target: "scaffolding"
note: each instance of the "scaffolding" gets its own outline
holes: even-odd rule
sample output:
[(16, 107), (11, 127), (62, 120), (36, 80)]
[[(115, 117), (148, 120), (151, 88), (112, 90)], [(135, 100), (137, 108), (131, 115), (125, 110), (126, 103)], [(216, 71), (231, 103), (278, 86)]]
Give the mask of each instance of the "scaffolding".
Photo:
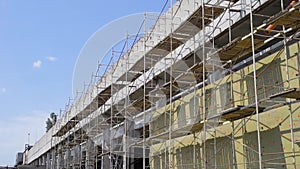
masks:
[[(70, 99), (57, 123), (29, 152), (31, 164), (45, 165), (47, 169), (61, 168), (76, 169), (109, 168), (114, 169), (127, 168), (160, 169), (164, 168), (185, 169), (198, 169), (283, 168), (297, 169), (300, 165), (300, 131), (300, 112), (299, 108), (300, 90), (300, 60), (299, 56), (300, 50), (300, 2), (296, 0), (289, 1), (281, 0), (182, 0), (174, 2), (167, 0), (162, 11), (169, 5), (170, 9), (156, 17), (147, 13), (137, 35), (127, 35), (122, 50), (112, 48), (109, 54), (110, 59), (109, 63), (99, 63), (96, 73), (84, 88), (74, 99)], [(147, 20), (156, 20), (155, 24), (148, 30)]]

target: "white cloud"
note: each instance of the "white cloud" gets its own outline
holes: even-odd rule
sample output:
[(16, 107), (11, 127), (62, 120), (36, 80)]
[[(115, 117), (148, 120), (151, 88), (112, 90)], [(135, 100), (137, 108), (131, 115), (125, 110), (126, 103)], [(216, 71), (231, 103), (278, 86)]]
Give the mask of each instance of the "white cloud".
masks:
[(56, 57), (49, 56), (51, 57), (46, 57), (47, 60), (51, 62), (53, 62), (57, 61), (58, 58)]
[(33, 63), (33, 68), (40, 68), (42, 64), (42, 61), (38, 60), (34, 62)]

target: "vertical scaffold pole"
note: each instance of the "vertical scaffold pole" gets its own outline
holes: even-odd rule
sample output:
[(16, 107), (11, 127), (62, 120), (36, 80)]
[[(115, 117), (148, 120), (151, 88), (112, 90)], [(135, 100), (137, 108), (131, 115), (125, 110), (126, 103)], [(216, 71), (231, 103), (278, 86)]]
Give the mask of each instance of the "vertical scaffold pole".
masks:
[(205, 51), (205, 35), (206, 37), (205, 29), (205, 25), (204, 18), (205, 14), (204, 5), (204, 0), (202, 0), (201, 3), (201, 11), (202, 29), (202, 53), (203, 73), (202, 77), (203, 75), (202, 82), (203, 80), (202, 96), (203, 116), (203, 127), (202, 144), (202, 150), (203, 164), (203, 168), (206, 169), (207, 169), (206, 151), (206, 88), (205, 90), (206, 86), (205, 82), (206, 78), (205, 67), (206, 62)]
[[(124, 140), (125, 144), (122, 146), (126, 146), (126, 148), (124, 154), (124, 159), (128, 159), (128, 161), (125, 161), (125, 169), (130, 168), (130, 157), (132, 157), (128, 154), (132, 153), (130, 151), (129, 144), (127, 141), (128, 136), (129, 138), (130, 132), (128, 126), (127, 120), (128, 120), (127, 110), (127, 106), (129, 101), (128, 100), (127, 94), (129, 94), (128, 88), (126, 88), (125, 95), (125, 103), (124, 108), (125, 114), (124, 112), (125, 118), (124, 122), (125, 124), (125, 136)], [(129, 69), (128, 62), (129, 56), (125, 56), (127, 55), (125, 53), (124, 56), (126, 61), (125, 72), (125, 81), (128, 82), (128, 73)], [(126, 34), (126, 52), (130, 51), (129, 50), (128, 42), (129, 36), (128, 31)], [(120, 54), (123, 55), (123, 53)], [(128, 150), (129, 152), (127, 152)]]
[(252, 54), (252, 58), (253, 64), (252, 62), (253, 70), (253, 80), (254, 86), (255, 102), (256, 120), (257, 134), (258, 150), (259, 168), (260, 169), (262, 169), (262, 159), (261, 148), (260, 131), (260, 121), (259, 117), (258, 100), (257, 90), (256, 67), (255, 51), (254, 34), (253, 17), (252, 0), (251, 0), (250, 5), (250, 20), (251, 38)]
[[(112, 134), (113, 122), (113, 99), (111, 100), (110, 109), (110, 123), (109, 134), (110, 140), (109, 138), (110, 142), (109, 148), (110, 150), (109, 149), (110, 157), (110, 168), (113, 169), (114, 169), (114, 164), (116, 161), (115, 157), (113, 151), (114, 147), (113, 149), (113, 138)], [(113, 88), (113, 85), (111, 85), (111, 93), (110, 93), (112, 97)], [(112, 47), (112, 58), (114, 58), (114, 52), (113, 54), (114, 49)], [(113, 80), (113, 71), (111, 74), (111, 83)], [(113, 161), (114, 159), (115, 161)]]
[[(289, 112), (289, 116), (290, 126), (291, 127), (290, 130), (291, 138), (290, 136), (291, 141), (292, 153), (293, 159), (293, 163), (294, 169), (296, 169), (296, 162), (295, 145), (294, 130), (294, 126), (292, 110), (291, 103), (290, 105), (291, 99), (288, 99)], [(282, 34), (284, 38), (283, 42), (284, 44), (285, 63), (286, 75), (287, 86), (288, 90), (290, 88), (290, 84), (289, 69), (288, 70), (289, 64), (288, 60), (289, 58), (289, 50), (287, 44), (287, 38), (285, 32), (286, 30), (284, 25), (282, 28), (283, 32)], [(282, 12), (284, 9), (284, 5), (283, 0), (281, 0), (281, 6)]]
[(144, 30), (145, 34), (144, 37), (143, 58), (143, 84), (144, 82), (143, 87), (143, 123), (144, 121), (143, 130), (143, 162), (143, 169), (146, 169), (146, 147), (145, 143), (146, 139), (146, 128), (145, 124), (146, 120), (145, 110), (146, 102), (145, 104), (146, 95), (145, 97), (146, 89), (146, 63), (146, 39), (147, 41), (146, 31), (147, 27), (146, 22), (146, 11), (144, 14)]
[(174, 161), (172, 160), (171, 160), (173, 155), (172, 154), (172, 117), (173, 101), (172, 96), (173, 98), (172, 90), (173, 92), (173, 53), (172, 55), (173, 47), (173, 14), (174, 14), (172, 6), (173, 6), (173, 0), (170, 0), (171, 10), (171, 17), (170, 34), (170, 69), (170, 82), (171, 80), (170, 87), (170, 103), (169, 120), (169, 135), (168, 144), (168, 157), (169, 165), (168, 163), (169, 168), (173, 168), (172, 162)]

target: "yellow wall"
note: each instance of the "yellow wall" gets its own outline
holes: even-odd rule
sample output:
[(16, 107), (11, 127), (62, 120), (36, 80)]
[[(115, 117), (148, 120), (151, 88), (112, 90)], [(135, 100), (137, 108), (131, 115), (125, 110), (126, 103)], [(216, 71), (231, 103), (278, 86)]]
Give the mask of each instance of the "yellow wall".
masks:
[[(200, 168), (204, 165), (201, 157), (206, 156), (207, 164), (207, 168), (212, 168), (216, 163), (218, 169), (222, 168), (226, 169), (233, 168), (233, 156), (236, 157), (234, 162), (239, 169), (248, 168), (258, 168), (257, 163), (258, 158), (257, 151), (257, 121), (255, 115), (250, 117), (230, 122), (226, 122), (219, 118), (215, 118), (222, 124), (217, 126), (218, 122), (210, 120), (206, 121), (206, 132), (201, 131), (196, 133), (168, 140), (169, 134), (159, 137), (154, 136), (169, 131), (169, 122), (171, 117), (172, 131), (176, 131), (179, 128), (185, 126), (192, 128), (191, 122), (200, 124), (203, 123), (203, 100), (202, 89), (198, 90), (154, 112), (152, 120), (150, 124), (150, 136), (156, 139), (152, 140), (151, 152), (152, 156), (150, 161), (153, 168), (193, 168)], [(294, 132), (293, 132), (295, 140), (300, 140), (300, 103), (294, 103), (265, 111), (260, 114), (261, 146), (262, 150), (263, 166), (271, 168), (294, 168), (294, 159), (297, 163), (296, 166), (300, 168), (299, 143), (292, 144), (291, 135), (291, 121), (293, 121)], [(290, 46), (288, 50), (290, 57), (288, 60), (288, 70), (289, 80), (287, 80), (285, 52), (279, 51), (256, 63), (257, 71), (258, 96), (260, 100), (264, 99), (271, 95), (290, 88), (299, 88), (299, 77), (298, 60), (299, 44), (297, 43)], [(213, 116), (217, 116), (223, 110), (236, 106), (245, 106), (254, 102), (253, 77), (253, 67), (251, 65), (243, 69), (225, 77), (218, 81), (206, 87), (207, 92), (211, 91), (214, 95), (206, 95), (208, 102), (206, 99), (206, 118)], [(265, 107), (295, 100), (278, 98), (261, 102), (259, 105)], [(196, 115), (194, 115), (194, 95), (196, 99)], [(234, 124), (234, 139), (231, 138)], [(293, 156), (293, 145), (296, 153), (296, 157)], [(233, 140), (234, 140), (234, 152), (232, 149)], [(231, 89), (232, 89), (233, 98), (231, 98)], [(226, 88), (225, 83), (229, 84)]]

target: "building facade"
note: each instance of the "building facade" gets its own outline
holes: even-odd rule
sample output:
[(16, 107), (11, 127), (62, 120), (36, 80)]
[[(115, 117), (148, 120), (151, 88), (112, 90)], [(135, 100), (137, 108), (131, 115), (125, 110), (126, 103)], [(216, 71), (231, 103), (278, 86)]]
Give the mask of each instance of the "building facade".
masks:
[(299, 56), (300, 48), (300, 3), (296, 0), (181, 0), (171, 5), (170, 9), (158, 17), (155, 25), (142, 36), (131, 46), (120, 52), (121, 56), (112, 55), (117, 61), (103, 67), (99, 66), (98, 70), (107, 70), (97, 76), (85, 91), (68, 106), (64, 114), (58, 121), (26, 154), (26, 164), (44, 166), (48, 169), (118, 168), (138, 169), (142, 168), (161, 169), (165, 168), (184, 169), (217, 169), (280, 168), (297, 169), (300, 165), (300, 88), (300, 60)]

